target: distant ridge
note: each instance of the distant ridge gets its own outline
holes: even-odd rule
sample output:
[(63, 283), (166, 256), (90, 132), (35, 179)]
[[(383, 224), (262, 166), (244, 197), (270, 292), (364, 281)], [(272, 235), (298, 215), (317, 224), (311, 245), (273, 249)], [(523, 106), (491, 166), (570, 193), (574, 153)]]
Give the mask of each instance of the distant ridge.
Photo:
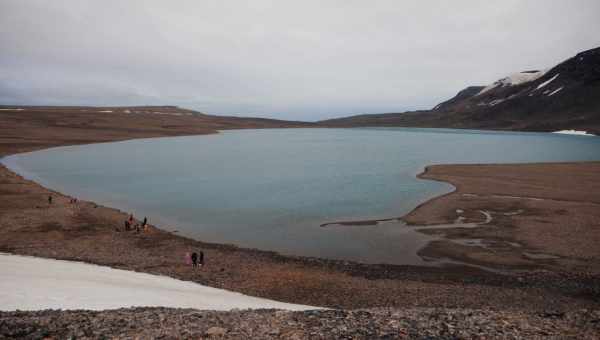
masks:
[(361, 115), (320, 121), (319, 125), (336, 127), (379, 126), (466, 128), (534, 131), (581, 130), (591, 132), (596, 134), (600, 133), (600, 47), (582, 52), (548, 70), (530, 70), (516, 73), (501, 79), (487, 86), (471, 86), (459, 91), (456, 96), (435, 106), (430, 110), (395, 113)]
[(131, 115), (156, 115), (179, 116), (188, 116), (198, 118), (194, 123), (209, 123), (211, 127), (222, 128), (245, 128), (250, 127), (254, 128), (277, 127), (292, 127), (315, 126), (315, 123), (274, 119), (269, 118), (249, 117), (228, 116), (212, 115), (193, 110), (171, 105), (149, 106), (46, 106), (42, 105), (38, 106), (26, 105), (0, 105), (0, 113), (21, 112), (30, 114), (37, 113), (41, 115), (48, 114), (62, 114), (81, 115), (100, 114), (107, 117), (111, 114), (120, 115), (124, 114)]

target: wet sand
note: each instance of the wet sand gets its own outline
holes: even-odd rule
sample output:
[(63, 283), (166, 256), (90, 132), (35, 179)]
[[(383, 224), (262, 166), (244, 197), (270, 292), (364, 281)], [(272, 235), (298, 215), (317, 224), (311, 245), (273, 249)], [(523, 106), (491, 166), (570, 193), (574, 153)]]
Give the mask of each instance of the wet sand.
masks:
[[(4, 167), (0, 167), (0, 251), (18, 254), (81, 261), (154, 274), (160, 274), (279, 301), (320, 306), (347, 308), (389, 306), (495, 308), (529, 310), (598, 308), (600, 261), (598, 252), (600, 204), (600, 162), (570, 164), (441, 166), (430, 167), (419, 177), (447, 181), (457, 186), (457, 191), (424, 203), (403, 219), (410, 224), (427, 225), (454, 223), (460, 216), (465, 223), (480, 222), (485, 218), (480, 211), (488, 211), (493, 220), (478, 228), (427, 228), (421, 232), (445, 234), (448, 240), (434, 242), (420, 251), (422, 256), (448, 259), (446, 267), (429, 267), (372, 265), (312, 258), (282, 256), (275, 253), (191, 240), (152, 226), (148, 233), (125, 232), (122, 226), (128, 213), (87, 202), (69, 203), (70, 198), (26, 180)], [(14, 131), (1, 130), (0, 156), (52, 146), (158, 136), (214, 132), (191, 120), (174, 129), (157, 128), (148, 130), (133, 117), (126, 123), (141, 127), (135, 133), (114, 126), (60, 127), (60, 133), (37, 120), (15, 115), (8, 118), (0, 114), (4, 121), (13, 120)], [(202, 270), (194, 270), (183, 263), (184, 252), (199, 249), (205, 251), (207, 264)], [(171, 117), (161, 116), (161, 126), (170, 125)], [(508, 275), (480, 268), (510, 270)], [(459, 239), (477, 239), (474, 245), (467, 242), (451, 242)], [(453, 260), (470, 263), (475, 266), (452, 265)], [(47, 202), (48, 194), (55, 196), (52, 205)], [(549, 254), (560, 257), (534, 256), (530, 254)]]

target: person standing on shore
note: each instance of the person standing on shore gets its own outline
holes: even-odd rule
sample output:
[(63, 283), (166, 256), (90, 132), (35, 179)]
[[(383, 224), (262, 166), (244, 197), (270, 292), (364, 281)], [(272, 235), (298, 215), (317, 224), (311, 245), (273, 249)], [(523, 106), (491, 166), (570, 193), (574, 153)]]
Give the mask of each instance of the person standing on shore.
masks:
[(198, 254), (195, 252), (194, 251), (191, 255), (192, 264), (194, 268), (198, 266)]

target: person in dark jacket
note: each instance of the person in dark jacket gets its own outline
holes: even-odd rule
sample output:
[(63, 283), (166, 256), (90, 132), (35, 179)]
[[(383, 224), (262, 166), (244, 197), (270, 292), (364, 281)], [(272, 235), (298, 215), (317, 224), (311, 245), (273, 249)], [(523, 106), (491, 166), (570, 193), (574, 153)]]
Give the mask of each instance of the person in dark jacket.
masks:
[(53, 199), (51, 195), (49, 195), (48, 198), (48, 203), (51, 204), (52, 204), (52, 201)]
[(197, 267), (198, 265), (198, 254), (195, 252), (193, 252), (191, 256), (192, 263), (193, 267)]
[(204, 265), (204, 255), (203, 251), (200, 251), (199, 260), (199, 265), (202, 266)]

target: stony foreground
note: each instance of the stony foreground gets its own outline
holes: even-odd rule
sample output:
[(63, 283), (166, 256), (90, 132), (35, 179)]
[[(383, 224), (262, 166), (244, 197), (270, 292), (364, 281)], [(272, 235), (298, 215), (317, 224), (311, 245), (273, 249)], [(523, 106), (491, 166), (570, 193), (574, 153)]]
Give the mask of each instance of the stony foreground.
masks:
[(443, 339), (468, 338), (482, 339), (551, 338), (596, 339), (600, 337), (600, 311), (583, 310), (565, 313), (544, 312), (540, 313), (505, 312), (486, 310), (452, 309), (377, 309), (346, 311), (335, 310), (296, 312), (268, 310), (219, 312), (188, 309), (150, 308), (132, 308), (97, 312), (83, 311), (0, 312), (0, 338), (78, 338), (196, 338), (267, 339), (279, 338), (292, 339), (331, 339), (350, 338), (354, 339), (439, 338)]

